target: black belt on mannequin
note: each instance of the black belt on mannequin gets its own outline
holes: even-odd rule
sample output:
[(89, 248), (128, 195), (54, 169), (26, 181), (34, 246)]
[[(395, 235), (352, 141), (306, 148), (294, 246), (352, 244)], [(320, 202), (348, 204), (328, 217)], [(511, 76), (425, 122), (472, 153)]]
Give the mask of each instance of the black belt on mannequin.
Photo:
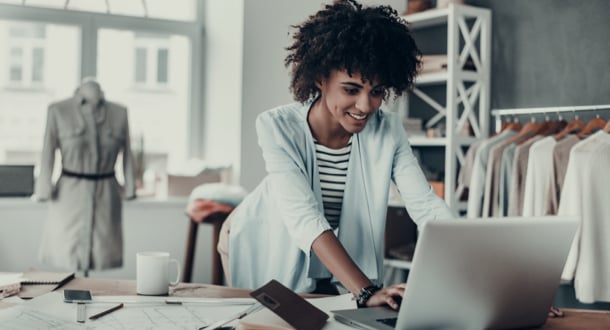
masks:
[(72, 177), (81, 179), (90, 180), (101, 180), (113, 178), (115, 177), (115, 173), (114, 171), (109, 173), (99, 174), (91, 174), (77, 173), (62, 169), (62, 176)]

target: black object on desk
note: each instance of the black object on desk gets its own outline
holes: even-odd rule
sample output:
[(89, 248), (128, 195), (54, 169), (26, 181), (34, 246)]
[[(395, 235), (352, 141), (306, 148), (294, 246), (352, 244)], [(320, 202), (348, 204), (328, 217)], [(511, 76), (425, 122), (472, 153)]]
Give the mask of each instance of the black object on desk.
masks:
[(34, 189), (34, 165), (0, 165), (0, 197), (23, 197), (32, 196)]
[(320, 329), (325, 325), (328, 318), (327, 314), (310, 303), (291, 290), (275, 280), (271, 281), (250, 293), (250, 295), (285, 321), (297, 329), (309, 329), (313, 330)]
[(92, 300), (91, 292), (88, 290), (64, 290), (64, 302), (69, 303), (82, 303), (91, 302)]

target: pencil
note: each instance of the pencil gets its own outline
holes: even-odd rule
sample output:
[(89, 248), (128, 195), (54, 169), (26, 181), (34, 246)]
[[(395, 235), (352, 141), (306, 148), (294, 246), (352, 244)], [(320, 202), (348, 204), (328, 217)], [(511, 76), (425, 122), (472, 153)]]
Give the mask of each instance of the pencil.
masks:
[(95, 320), (101, 317), (111, 313), (122, 308), (125, 305), (122, 303), (109, 309), (101, 312), (90, 317), (88, 318), (91, 320)]

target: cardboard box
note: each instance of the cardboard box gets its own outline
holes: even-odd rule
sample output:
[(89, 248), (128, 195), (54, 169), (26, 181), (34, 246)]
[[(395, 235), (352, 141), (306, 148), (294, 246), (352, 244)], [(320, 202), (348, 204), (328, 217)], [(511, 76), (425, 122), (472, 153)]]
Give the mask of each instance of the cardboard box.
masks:
[(174, 197), (189, 196), (192, 190), (196, 187), (202, 184), (207, 183), (228, 182), (231, 171), (231, 167), (218, 167), (214, 168), (206, 168), (196, 175), (186, 175), (168, 174), (167, 179), (167, 196)]

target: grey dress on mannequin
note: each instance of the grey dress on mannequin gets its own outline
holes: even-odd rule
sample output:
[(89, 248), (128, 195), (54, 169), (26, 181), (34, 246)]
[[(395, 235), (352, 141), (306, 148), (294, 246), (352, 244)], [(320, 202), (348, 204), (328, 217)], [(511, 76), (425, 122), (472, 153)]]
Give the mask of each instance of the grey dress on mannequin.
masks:
[[(35, 194), (38, 200), (49, 200), (49, 216), (45, 223), (39, 250), (39, 257), (42, 262), (57, 268), (72, 270), (108, 269), (122, 266), (123, 258), (122, 215), (122, 195), (127, 199), (135, 198), (135, 178), (133, 157), (131, 152), (127, 109), (121, 105), (105, 100), (99, 84), (94, 80), (86, 80), (77, 90), (74, 97), (54, 103), (49, 106), (39, 176), (37, 180)], [(123, 168), (125, 181), (123, 190), (113, 174), (117, 157), (122, 151), (123, 157)], [(54, 185), (51, 178), (57, 149), (61, 152), (62, 174)]]

